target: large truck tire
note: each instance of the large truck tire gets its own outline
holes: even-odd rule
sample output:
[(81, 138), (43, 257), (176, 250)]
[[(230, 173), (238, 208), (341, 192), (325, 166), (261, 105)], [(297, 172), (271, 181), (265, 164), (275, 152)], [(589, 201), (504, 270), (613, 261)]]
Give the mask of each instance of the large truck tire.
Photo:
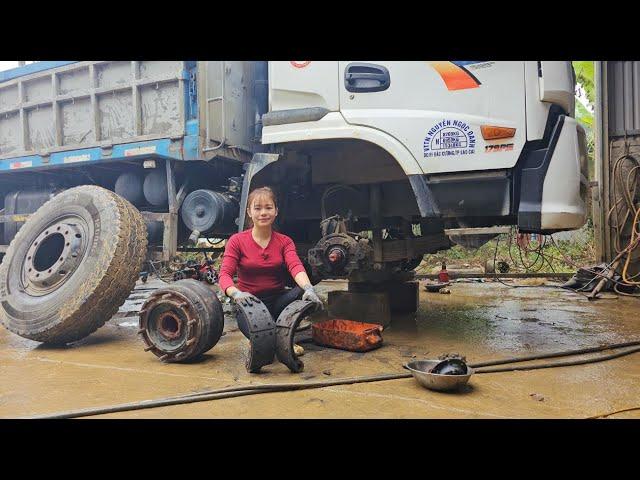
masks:
[(41, 206), (24, 224), (11, 242), (0, 267), (0, 321), (10, 331), (28, 339), (50, 344), (64, 344), (82, 339), (99, 328), (116, 313), (134, 287), (146, 255), (147, 233), (143, 218), (139, 211), (123, 198), (99, 186), (79, 186), (60, 193)]

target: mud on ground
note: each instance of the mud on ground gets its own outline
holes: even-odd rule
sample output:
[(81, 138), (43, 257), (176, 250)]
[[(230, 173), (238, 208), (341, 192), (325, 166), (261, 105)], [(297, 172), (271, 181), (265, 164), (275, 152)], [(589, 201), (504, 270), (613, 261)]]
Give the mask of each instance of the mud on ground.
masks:
[[(332, 379), (362, 375), (403, 372), (402, 364), (414, 359), (433, 358), (445, 352), (460, 352), (471, 362), (551, 352), (640, 339), (640, 300), (632, 298), (605, 299), (594, 302), (574, 293), (546, 286), (513, 289), (497, 283), (453, 283), (450, 296), (421, 290), (418, 315), (395, 316), (391, 327), (385, 330), (383, 348), (367, 353), (352, 353), (305, 344), (305, 372), (292, 375), (285, 366), (277, 362), (264, 368), (264, 374), (250, 376), (245, 369), (241, 353), (247, 344), (233, 320), (226, 321), (225, 334), (202, 362), (185, 365), (160, 363), (156, 357), (145, 351), (137, 334), (137, 317), (116, 317), (91, 336), (66, 348), (52, 348), (21, 338), (0, 327), (0, 418), (10, 418), (146, 400), (242, 384), (251, 384)], [(640, 353), (614, 360), (590, 365), (531, 371), (474, 375), (467, 389), (460, 393), (439, 393), (423, 389), (412, 378), (382, 382), (331, 387), (302, 391), (274, 393), (105, 415), (96, 418), (582, 418), (640, 405)], [(319, 289), (323, 297), (331, 289), (346, 289), (346, 282), (323, 282)], [(639, 418), (640, 411), (617, 414), (611, 418)]]

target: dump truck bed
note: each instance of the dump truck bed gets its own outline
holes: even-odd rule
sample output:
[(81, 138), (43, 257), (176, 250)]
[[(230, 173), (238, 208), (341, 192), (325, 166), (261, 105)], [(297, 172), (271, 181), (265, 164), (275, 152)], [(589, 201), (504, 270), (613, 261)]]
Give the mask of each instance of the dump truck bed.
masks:
[[(189, 66), (186, 62), (148, 61), (139, 62), (124, 61), (120, 62), (79, 62), (12, 79), (0, 84), (0, 159), (37, 155), (45, 157), (51, 153), (110, 146), (124, 142), (137, 142), (163, 138), (180, 138), (185, 135), (185, 120), (189, 112), (185, 112), (185, 84)], [(62, 161), (66, 163), (91, 159), (93, 151), (85, 151), (78, 155), (63, 156)], [(34, 165), (35, 158), (25, 158), (21, 162)], [(19, 168), (21, 164), (11, 163), (8, 168)]]
[(144, 155), (186, 160), (208, 160), (215, 156), (244, 159), (242, 152), (251, 152), (259, 141), (259, 131), (255, 127), (266, 107), (266, 62), (126, 61), (84, 61), (80, 62), (40, 62), (0, 73), (0, 171)]

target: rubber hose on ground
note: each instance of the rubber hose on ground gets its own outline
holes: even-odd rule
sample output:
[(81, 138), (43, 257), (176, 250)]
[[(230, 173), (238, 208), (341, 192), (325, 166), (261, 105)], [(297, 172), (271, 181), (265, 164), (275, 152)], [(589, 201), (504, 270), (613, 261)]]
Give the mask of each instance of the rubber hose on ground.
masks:
[[(71, 411), (27, 417), (33, 419), (50, 419), (73, 418), (168, 406), (184, 404), (264, 393), (328, 387), (330, 386), (402, 379), (411, 377), (411, 373), (394, 373), (370, 376), (356, 377), (320, 382), (300, 382), (276, 384), (250, 385), (235, 387), (229, 387), (192, 394), (185, 395), (112, 406)], [(631, 346), (640, 345), (640, 341), (607, 345), (576, 350), (484, 362), (468, 365), (473, 368), (489, 365), (501, 365), (538, 359), (577, 355), (614, 349), (624, 346)], [(476, 370), (475, 373), (493, 373), (551, 368), (594, 363), (617, 358), (640, 351), (639, 347), (598, 358), (557, 363), (546, 363), (535, 365)]]

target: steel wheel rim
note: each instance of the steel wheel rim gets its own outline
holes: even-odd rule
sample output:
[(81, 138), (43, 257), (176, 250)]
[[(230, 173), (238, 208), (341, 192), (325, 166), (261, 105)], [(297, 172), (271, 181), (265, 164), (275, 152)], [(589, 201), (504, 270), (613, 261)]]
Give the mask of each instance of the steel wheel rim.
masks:
[(50, 222), (32, 241), (21, 261), (21, 289), (30, 296), (41, 297), (57, 290), (69, 280), (81, 265), (89, 246), (91, 242), (89, 226), (85, 219), (77, 215), (65, 215)]

